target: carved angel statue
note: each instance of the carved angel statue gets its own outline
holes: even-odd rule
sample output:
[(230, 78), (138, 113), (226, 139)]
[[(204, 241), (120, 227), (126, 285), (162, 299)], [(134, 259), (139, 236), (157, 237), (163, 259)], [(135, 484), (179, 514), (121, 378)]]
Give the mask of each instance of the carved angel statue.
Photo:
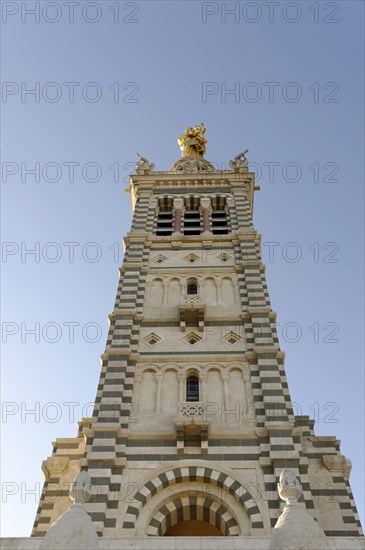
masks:
[(154, 171), (155, 165), (155, 164), (149, 162), (146, 158), (142, 156), (138, 153), (136, 153), (139, 159), (136, 163), (136, 174), (140, 174), (141, 175), (145, 174), (149, 174)]
[(185, 134), (178, 139), (178, 143), (182, 152), (182, 157), (184, 158), (190, 156), (203, 157), (206, 151), (206, 145), (207, 141), (204, 135), (206, 131), (206, 127), (203, 122), (201, 125), (197, 125), (193, 127), (190, 127), (185, 130)]
[(229, 167), (235, 171), (238, 172), (248, 171), (248, 160), (246, 157), (246, 153), (250, 150), (248, 149), (247, 149), (235, 156), (233, 160), (229, 161)]

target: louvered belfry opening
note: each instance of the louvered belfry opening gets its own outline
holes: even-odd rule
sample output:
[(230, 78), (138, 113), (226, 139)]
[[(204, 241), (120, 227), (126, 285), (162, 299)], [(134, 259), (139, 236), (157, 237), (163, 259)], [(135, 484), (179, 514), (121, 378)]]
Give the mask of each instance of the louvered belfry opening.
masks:
[(184, 235), (201, 235), (201, 222), (200, 201), (198, 197), (192, 197), (194, 196), (185, 198), (184, 223)]
[(173, 231), (173, 198), (165, 196), (159, 199), (158, 204), (158, 210), (156, 230), (156, 235), (161, 236), (168, 236), (172, 235)]
[(212, 233), (217, 235), (224, 234), (228, 234), (229, 230), (228, 225), (228, 221), (226, 201), (225, 197), (219, 195), (212, 198), (211, 203), (212, 203), (211, 220)]

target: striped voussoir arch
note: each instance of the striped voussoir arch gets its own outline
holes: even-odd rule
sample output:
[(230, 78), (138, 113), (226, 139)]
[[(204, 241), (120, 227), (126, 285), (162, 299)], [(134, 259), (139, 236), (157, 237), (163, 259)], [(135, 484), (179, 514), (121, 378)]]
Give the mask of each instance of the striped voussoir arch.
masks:
[(192, 520), (201, 520), (217, 527), (224, 536), (238, 536), (241, 532), (236, 520), (228, 509), (220, 502), (208, 497), (187, 495), (176, 498), (165, 504), (154, 514), (149, 524), (146, 534), (152, 536), (162, 536), (174, 525), (183, 521)]
[(184, 467), (178, 467), (160, 474), (145, 484), (144, 487), (133, 496), (133, 503), (128, 507), (123, 526), (126, 530), (135, 528), (136, 522), (142, 509), (149, 500), (155, 495), (170, 486), (190, 482), (199, 482), (213, 485), (221, 488), (231, 494), (235, 499), (245, 510), (249, 516), (252, 529), (264, 527), (263, 520), (259, 509), (252, 496), (242, 484), (225, 473), (212, 468), (200, 466), (188, 466)]

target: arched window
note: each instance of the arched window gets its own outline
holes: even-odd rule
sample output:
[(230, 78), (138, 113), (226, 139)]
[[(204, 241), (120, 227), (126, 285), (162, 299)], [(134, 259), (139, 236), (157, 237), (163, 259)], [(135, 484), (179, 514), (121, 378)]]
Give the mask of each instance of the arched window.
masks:
[(187, 288), (186, 286), (187, 291), (187, 295), (197, 295), (198, 293), (198, 288), (197, 279), (195, 278), (189, 278), (187, 282)]
[(186, 385), (186, 401), (189, 402), (195, 402), (199, 401), (199, 380), (197, 376), (190, 376), (187, 378)]
[(197, 292), (197, 287), (196, 283), (189, 283), (187, 287), (187, 294), (190, 295), (195, 295), (199, 292)]
[(196, 277), (190, 277), (192, 278), (188, 279), (186, 286), (186, 294), (189, 296), (193, 296), (198, 294), (198, 281), (194, 278)]

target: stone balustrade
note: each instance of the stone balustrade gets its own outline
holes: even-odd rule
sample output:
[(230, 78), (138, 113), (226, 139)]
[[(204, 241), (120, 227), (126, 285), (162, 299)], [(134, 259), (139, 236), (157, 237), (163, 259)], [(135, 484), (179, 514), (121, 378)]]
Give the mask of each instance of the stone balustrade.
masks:
[(184, 419), (197, 419), (201, 420), (203, 416), (203, 412), (205, 411), (205, 403), (201, 402), (179, 402), (179, 416)]

